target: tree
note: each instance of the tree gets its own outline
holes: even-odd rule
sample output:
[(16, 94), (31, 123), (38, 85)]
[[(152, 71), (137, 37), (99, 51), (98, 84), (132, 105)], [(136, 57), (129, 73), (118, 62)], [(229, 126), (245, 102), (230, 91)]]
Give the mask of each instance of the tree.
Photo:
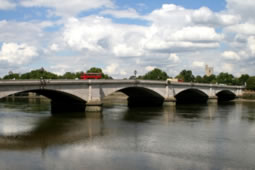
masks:
[(224, 73), (220, 73), (217, 77), (217, 82), (220, 84), (225, 84), (232, 85), (233, 84), (234, 76), (232, 74)]
[(147, 73), (143, 76), (142, 75), (142, 79), (147, 80), (166, 80), (168, 77), (167, 73), (157, 68), (155, 68), (155, 69)]
[(61, 77), (61, 78), (66, 79), (75, 79), (76, 77), (75, 73), (67, 72), (62, 76)]
[(47, 79), (58, 79), (58, 76), (56, 74), (49, 72), (48, 72), (42, 68), (41, 69), (33, 70), (30, 72), (23, 74), (22, 74), (20, 78), (23, 79), (38, 79), (42, 78)]
[(93, 67), (91, 68), (88, 70), (87, 69), (87, 73), (101, 73), (102, 74), (102, 78), (105, 79), (111, 79), (113, 78), (108, 75), (103, 73), (102, 69), (100, 68)]
[(245, 82), (246, 84), (250, 76), (247, 74), (242, 74), (238, 79), (238, 85), (245, 85)]
[(203, 83), (211, 83), (215, 84), (217, 81), (216, 80), (216, 76), (213, 74), (209, 76), (205, 75), (204, 75), (203, 79)]
[(255, 90), (255, 77), (253, 76), (254, 77), (249, 77), (249, 79), (247, 81), (247, 87), (246, 88), (250, 90)]
[(9, 74), (3, 77), (4, 80), (16, 79), (20, 79), (20, 75), (17, 73), (13, 73)]
[(193, 75), (191, 70), (182, 70), (179, 74), (179, 75), (175, 77), (182, 80), (185, 82), (193, 82), (195, 79), (194, 75)]
[(203, 78), (199, 75), (195, 77), (195, 82), (198, 83), (203, 83)]

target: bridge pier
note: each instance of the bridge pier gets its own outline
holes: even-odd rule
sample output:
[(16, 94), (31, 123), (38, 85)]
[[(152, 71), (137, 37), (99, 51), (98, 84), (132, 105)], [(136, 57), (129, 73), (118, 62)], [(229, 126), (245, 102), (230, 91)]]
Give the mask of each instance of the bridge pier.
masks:
[(102, 110), (102, 105), (103, 107), (102, 101), (98, 100), (92, 100), (86, 103), (85, 111), (88, 112), (101, 112)]
[(174, 96), (172, 97), (165, 98), (163, 105), (164, 106), (175, 106), (176, 104), (176, 98)]
[(214, 96), (209, 96), (207, 102), (208, 103), (217, 103), (218, 101), (218, 97), (213, 95)]

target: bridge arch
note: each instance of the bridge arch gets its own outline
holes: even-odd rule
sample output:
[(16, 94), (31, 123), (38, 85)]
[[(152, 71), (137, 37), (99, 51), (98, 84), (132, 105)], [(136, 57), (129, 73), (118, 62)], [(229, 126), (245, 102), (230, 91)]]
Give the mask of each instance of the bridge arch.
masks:
[(177, 104), (178, 103), (206, 103), (209, 97), (204, 91), (198, 89), (192, 88), (188, 88), (190, 89), (186, 89), (181, 91), (177, 94), (175, 96)]
[(216, 95), (218, 98), (218, 100), (219, 102), (228, 101), (232, 100), (236, 98), (236, 94), (230, 90), (223, 90), (218, 92), (217, 91)]
[(112, 93), (117, 92), (121, 92), (127, 95), (128, 97), (128, 106), (130, 107), (149, 106), (160, 106), (162, 105), (164, 101), (164, 97), (162, 95), (155, 91), (151, 89), (143, 87), (134, 86), (130, 86), (128, 87), (124, 87), (119, 89), (115, 89)]
[(58, 90), (46, 89), (33, 89), (29, 90), (21, 91), (9, 92), (4, 95), (6, 96), (1, 96), (1, 98), (6, 97), (10, 95), (14, 95), (16, 94), (26, 92), (24, 93), (32, 92), (46, 97), (50, 99), (51, 101), (51, 111), (54, 115), (54, 113), (63, 112), (70, 112), (68, 111), (77, 112), (81, 112), (85, 110), (86, 101), (83, 99), (73, 94), (66, 92)]

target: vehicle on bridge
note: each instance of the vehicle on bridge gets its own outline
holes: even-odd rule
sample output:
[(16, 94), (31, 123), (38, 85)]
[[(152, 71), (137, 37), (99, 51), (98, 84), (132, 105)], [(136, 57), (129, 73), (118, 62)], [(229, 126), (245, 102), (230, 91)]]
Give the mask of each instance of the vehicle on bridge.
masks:
[(84, 73), (83, 76), (82, 74), (80, 78), (84, 80), (89, 79), (101, 79), (102, 77), (102, 73)]
[(181, 79), (173, 78), (169, 78), (168, 77), (167, 82), (183, 82), (183, 80)]

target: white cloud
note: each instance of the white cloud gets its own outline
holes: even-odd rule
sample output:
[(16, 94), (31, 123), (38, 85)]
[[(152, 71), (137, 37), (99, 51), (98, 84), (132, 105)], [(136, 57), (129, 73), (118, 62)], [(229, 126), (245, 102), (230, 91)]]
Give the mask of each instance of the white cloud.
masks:
[(107, 66), (105, 70), (104, 68), (104, 72), (108, 74), (117, 74), (120, 72), (117, 70), (119, 66), (117, 63), (113, 63), (113, 64)]
[(169, 60), (175, 63), (179, 62), (180, 61), (180, 57), (176, 55), (178, 54), (174, 53), (171, 53), (169, 56)]
[(191, 15), (192, 21), (197, 24), (201, 24), (213, 26), (224, 26), (236, 24), (240, 21), (240, 17), (237, 15), (230, 14), (221, 12), (222, 13), (216, 13), (210, 10), (209, 8), (205, 7), (201, 7), (200, 9), (196, 10), (193, 11)]
[(195, 61), (192, 63), (192, 67), (199, 67), (200, 68), (205, 67), (205, 63), (201, 61)]
[(255, 37), (253, 36), (251, 37), (249, 37), (248, 42), (248, 47), (252, 55), (255, 56)]
[(30, 61), (33, 57), (38, 56), (37, 50), (35, 47), (29, 46), (26, 44), (7, 43), (3, 43), (3, 44), (0, 51), (0, 61), (5, 61), (12, 65), (19, 65), (24, 64)]
[(16, 4), (11, 2), (8, 0), (0, 0), (0, 10), (5, 10), (14, 9), (16, 6)]
[(246, 20), (253, 19), (255, 14), (254, 8), (255, 10), (255, 5), (254, 0), (226, 0), (227, 4), (227, 9), (228, 7), (229, 12), (233, 13), (237, 15), (241, 15), (243, 20)]
[(139, 19), (143, 19), (143, 17), (139, 15), (135, 9), (131, 8), (130, 8), (126, 10), (105, 10), (100, 13), (101, 14), (106, 15), (110, 15), (115, 17), (116, 18), (128, 18)]
[(184, 28), (180, 30), (175, 32), (172, 37), (176, 40), (182, 41), (199, 42), (217, 42), (223, 39), (223, 36), (216, 33), (214, 29), (209, 27), (193, 26), (195, 27), (184, 27)]
[(69, 46), (74, 49), (79, 50), (87, 50), (97, 52), (112, 53), (116, 56), (139, 56), (143, 54), (143, 46), (142, 41), (144, 36), (143, 33), (145, 29), (144, 27), (115, 24), (110, 20), (103, 17), (91, 16), (81, 19), (73, 18), (69, 20), (65, 27), (64, 32), (64, 40), (67, 44)]
[(54, 51), (58, 51), (59, 49), (59, 45), (54, 43), (50, 46), (50, 50)]
[(222, 54), (222, 55), (225, 59), (234, 60), (240, 60), (240, 57), (236, 52), (232, 51), (224, 51)]
[(146, 72), (147, 71), (151, 71), (155, 69), (157, 67), (153, 66), (149, 66), (145, 67)]
[[(110, 0), (97, 0), (93, 1), (83, 0), (64, 1), (58, 0), (21, 0), (18, 4), (27, 7), (42, 7), (54, 14), (54, 15), (65, 16), (57, 21), (48, 22), (44, 22), (33, 20), (25, 22), (24, 21), (4, 20), (0, 21), (0, 38), (6, 44), (15, 42), (16, 46), (25, 45), (35, 48), (35, 52), (39, 55), (37, 51), (44, 52), (39, 58), (46, 63), (50, 63), (49, 68), (55, 72), (62, 72), (79, 69), (83, 70), (99, 64), (109, 74), (113, 74), (119, 77), (127, 75), (128, 70), (137, 70), (141, 74), (151, 69), (155, 68), (155, 63), (163, 70), (171, 70), (171, 72), (178, 72), (185, 68), (193, 69), (196, 68), (198, 75), (204, 65), (204, 61), (209, 61), (218, 67), (218, 72), (222, 72), (221, 63), (223, 59), (233, 60), (238, 62), (229, 61), (232, 65), (225, 63), (227, 70), (234, 72), (238, 72), (248, 59), (252, 60), (255, 55), (255, 35), (254, 2), (249, 0), (245, 1), (237, 0), (227, 0), (227, 9), (219, 12), (215, 12), (205, 6), (199, 9), (187, 9), (183, 7), (172, 4), (164, 4), (161, 8), (157, 9), (146, 15), (142, 15), (133, 8), (120, 8), (114, 8), (114, 1)], [(142, 26), (128, 23), (124, 24), (119, 23), (111, 17), (120, 18), (139, 19), (146, 20), (148, 23)], [(93, 15), (82, 17), (75, 17), (83, 11), (100, 8), (100, 10), (93, 11)], [(48, 32), (45, 28), (50, 27), (54, 30), (54, 26), (58, 26), (55, 32)], [(184, 59), (181, 65), (176, 63), (180, 62), (179, 54)], [(15, 1), (0, 0), (0, 2), (13, 2)], [(11, 63), (5, 58), (2, 63), (6, 62)], [(59, 68), (54, 67), (56, 62)], [(2, 5), (5, 3), (0, 3), (0, 10)]]
[(44, 29), (49, 26), (53, 26), (54, 24), (53, 22), (37, 21), (26, 22), (10, 21), (3, 20), (1, 21), (0, 22), (0, 40), (4, 40), (6, 42), (13, 42), (22, 43), (33, 44), (33, 46), (38, 46), (38, 47), (42, 46), (42, 41), (45, 40), (50, 41), (48, 40), (54, 37), (50, 37), (51, 33), (45, 33)]
[(92, 0), (94, 1), (88, 0), (44, 0), (21, 0), (20, 4), (26, 7), (46, 7), (54, 9), (56, 13), (56, 15), (65, 16), (73, 16), (83, 11), (87, 11), (87, 10), (99, 8), (104, 7), (112, 7), (114, 6), (112, 1), (110, 0)]
[(221, 68), (222, 71), (224, 72), (233, 73), (234, 66), (232, 65), (234, 64), (224, 63), (223, 64)]
[(247, 35), (255, 35), (255, 24), (253, 23), (242, 23), (240, 24), (235, 25), (228, 27), (227, 26), (227, 31), (230, 31), (236, 33)]

